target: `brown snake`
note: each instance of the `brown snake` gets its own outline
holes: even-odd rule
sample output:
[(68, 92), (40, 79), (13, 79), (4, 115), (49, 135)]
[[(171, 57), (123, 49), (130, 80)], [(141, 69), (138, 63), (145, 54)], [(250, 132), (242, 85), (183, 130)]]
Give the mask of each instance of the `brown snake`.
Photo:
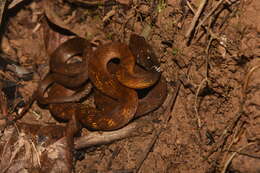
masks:
[[(155, 70), (159, 67), (159, 63), (151, 48), (142, 37), (132, 34), (131, 37), (129, 47), (126, 44), (115, 42), (99, 46), (94, 52), (90, 43), (83, 39), (79, 38), (75, 38), (67, 41), (54, 51), (50, 60), (50, 72), (40, 84), (37, 91), (34, 95), (40, 104), (49, 104), (48, 108), (53, 116), (61, 120), (65, 120), (69, 121), (65, 132), (68, 149), (66, 156), (69, 170), (72, 170), (72, 152), (74, 135), (81, 129), (80, 123), (89, 129), (96, 130), (114, 130), (124, 126), (136, 117), (146, 114), (154, 110), (160, 106), (166, 98), (167, 91), (166, 80)], [(96, 108), (87, 106), (81, 103), (75, 103), (90, 92), (90, 86), (87, 79), (90, 79), (91, 83), (95, 86), (94, 97)], [(82, 59), (80, 63), (66, 63), (72, 56), (82, 54)], [(142, 98), (138, 98), (138, 94), (136, 89), (142, 89), (142, 93), (147, 92)], [(115, 59), (119, 60), (119, 63), (112, 63)], [(47, 98), (43, 95), (47, 93)], [(67, 89), (70, 88), (75, 90)]]
[[(142, 71), (140, 73), (144, 71), (143, 67), (147, 70), (152, 71), (156, 74), (156, 68), (158, 68), (159, 64), (158, 60), (154, 53), (153, 52), (152, 48), (147, 44), (144, 38), (134, 34), (132, 34), (130, 40), (129, 47), (134, 56), (138, 58), (137, 59), (138, 66), (136, 66), (136, 70)], [(160, 106), (162, 104), (166, 97), (167, 93), (167, 87), (165, 79), (161, 76), (159, 81), (154, 85), (150, 87), (145, 89), (146, 91), (142, 90), (138, 92), (147, 92), (146, 95), (141, 98), (139, 98), (137, 112), (136, 110), (135, 117), (139, 117), (148, 113), (154, 110)], [(109, 97), (101, 93), (97, 90), (96, 89), (94, 93), (95, 101), (95, 105), (108, 111), (113, 108), (113, 104), (115, 104), (115, 101)], [(114, 64), (109, 64), (110, 66), (109, 67), (112, 72), (115, 68), (115, 64)], [(139, 67), (142, 66), (143, 68)]]
[[(118, 43), (110, 43), (99, 47), (93, 52), (89, 46), (88, 49), (88, 55), (92, 58), (86, 58), (89, 62), (86, 71), (89, 71), (87, 76), (80, 68), (74, 74), (78, 80), (76, 73), (81, 75), (81, 81), (86, 81), (88, 76), (98, 90), (95, 94), (95, 102), (98, 109), (91, 108), (81, 104), (68, 104), (63, 108), (62, 104), (50, 104), (49, 109), (54, 116), (61, 119), (70, 120), (72, 111), (80, 122), (89, 129), (102, 130), (113, 130), (124, 126), (136, 116), (140, 116), (149, 112), (155, 109), (161, 105), (166, 96), (166, 84), (163, 78), (155, 85), (160, 76), (161, 75), (152, 68), (158, 64), (158, 63), (148, 44), (140, 37), (132, 34), (130, 42), (131, 51), (126, 44)], [(44, 103), (53, 103), (68, 102), (79, 99), (83, 94), (73, 95), (71, 92), (67, 93), (66, 88), (63, 89), (59, 86), (52, 87), (49, 93), (50, 97), (44, 99), (43, 95), (48, 85), (52, 82), (62, 83), (60, 82), (61, 78), (57, 80), (50, 76), (57, 73), (65, 75), (64, 71), (57, 71), (56, 69), (62, 69), (60, 67), (53, 70), (57, 65), (52, 65), (50, 70), (55, 71), (45, 78), (39, 88), (43, 88), (38, 91), (38, 101)], [(72, 56), (81, 52), (74, 50), (81, 46), (80, 45), (76, 48), (69, 47), (69, 52), (67, 49), (70, 42), (75, 43), (75, 38), (66, 42), (61, 46), (52, 54), (52, 58), (61, 59), (56, 61), (65, 68), (64, 62)], [(145, 98), (139, 99), (135, 90), (130, 88), (145, 88), (154, 85)], [(108, 64), (114, 58), (120, 59), (120, 63), (114, 68), (116, 72), (112, 76), (110, 73), (108, 67), (111, 68)], [(150, 70), (145, 70), (137, 66), (135, 57), (138, 57), (139, 64)], [(65, 59), (63, 54), (59, 53), (63, 48), (66, 56)], [(80, 44), (88, 45), (80, 40)], [(53, 56), (55, 55), (60, 55), (57, 57)], [(71, 71), (71, 67), (67, 72)], [(83, 90), (82, 92), (87, 92)]]

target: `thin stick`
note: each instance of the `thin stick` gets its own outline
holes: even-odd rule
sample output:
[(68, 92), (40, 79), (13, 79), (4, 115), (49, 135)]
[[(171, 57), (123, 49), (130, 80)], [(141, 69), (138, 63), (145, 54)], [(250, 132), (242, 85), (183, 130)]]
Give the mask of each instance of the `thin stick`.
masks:
[[(124, 127), (121, 129), (115, 131), (103, 132), (102, 133), (98, 132), (92, 132), (85, 136), (80, 137), (75, 139), (75, 141), (74, 145), (75, 149), (80, 149), (89, 147), (94, 146), (112, 143), (112, 142), (126, 138), (136, 136), (140, 136), (140, 134), (146, 134), (146, 135), (152, 132), (154, 129), (150, 122), (149, 123), (147, 122), (137, 120)], [(146, 132), (143, 131), (143, 128), (147, 129), (146, 130)]]
[(233, 159), (238, 153), (239, 152), (248, 147), (249, 146), (253, 145), (254, 144), (256, 143), (248, 143), (248, 144), (242, 147), (237, 151), (234, 152), (230, 157), (225, 164), (223, 169), (222, 169), (221, 173), (225, 173), (227, 169), (227, 168)]
[(197, 104), (198, 106), (197, 102), (199, 93), (204, 83), (207, 83), (208, 79), (207, 81), (207, 77), (203, 79), (198, 88), (195, 96), (195, 105), (194, 103), (195, 111), (195, 116), (196, 114), (198, 128), (201, 128), (201, 120), (198, 112), (198, 108)]
[(219, 139), (215, 145), (211, 150), (211, 152), (210, 150), (205, 158), (205, 160), (206, 160), (222, 146), (223, 146), (225, 142), (230, 135), (232, 135), (232, 133), (237, 124), (241, 118), (244, 114), (243, 112), (239, 111), (232, 120), (223, 131), (223, 132), (219, 138)]
[(214, 6), (216, 7), (212, 7), (214, 8), (201, 20), (197, 26), (197, 30), (196, 33), (198, 30), (205, 22), (215, 11), (223, 2), (224, 1), (226, 0), (221, 0)]
[[(220, 40), (219, 39), (216, 34), (215, 34), (208, 28), (203, 24), (201, 25), (204, 30), (207, 31), (208, 34), (214, 39)], [(191, 5), (189, 1), (187, 1), (187, 5), (194, 15), (196, 12)], [(200, 19), (199, 21), (201, 21)]]
[(141, 167), (148, 156), (153, 147), (161, 133), (166, 127), (171, 116), (172, 112), (173, 109), (178, 95), (181, 84), (181, 83), (179, 80), (175, 88), (174, 92), (170, 97), (167, 103), (167, 99), (165, 102), (167, 106), (167, 108), (164, 113), (164, 117), (163, 122), (160, 128), (156, 130), (153, 134), (153, 136), (148, 146), (143, 153), (140, 158), (138, 164), (137, 164), (135, 173), (138, 173)]
[(0, 3), (0, 24), (4, 23), (2, 22), (4, 10), (7, 8), (5, 8), (6, 6), (6, 0), (1, 0)]
[(253, 73), (253, 72), (259, 68), (260, 68), (260, 65), (259, 65), (252, 67), (247, 74), (245, 78), (245, 79), (242, 91), (242, 97), (245, 99), (247, 87), (248, 87), (249, 80)]
[(138, 173), (141, 167), (148, 156), (151, 150), (156, 142), (162, 131), (161, 129), (157, 130), (156, 130), (153, 135), (153, 137), (143, 153), (144, 153), (141, 157), (136, 167), (135, 173)]
[(198, 21), (203, 9), (204, 9), (205, 6), (207, 2), (207, 0), (203, 0), (200, 5), (198, 10), (195, 15), (187, 32), (186, 32), (185, 36), (187, 39), (187, 44), (190, 40), (191, 35), (195, 28), (197, 21)]
[(260, 157), (259, 156), (246, 153), (238, 151), (232, 150), (226, 150), (229, 152), (235, 152), (239, 154), (240, 155), (246, 156), (251, 158), (258, 159), (260, 160)]
[(14, 0), (8, 5), (8, 9), (10, 9), (14, 7), (23, 1), (25, 0)]

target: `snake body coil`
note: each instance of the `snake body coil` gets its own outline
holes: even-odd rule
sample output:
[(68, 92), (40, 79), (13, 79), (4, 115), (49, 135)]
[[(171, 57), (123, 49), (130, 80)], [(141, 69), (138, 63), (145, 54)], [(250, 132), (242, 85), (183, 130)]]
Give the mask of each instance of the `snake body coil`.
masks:
[[(120, 128), (124, 126), (134, 118), (145, 114), (159, 107), (166, 97), (166, 82), (155, 69), (159, 64), (151, 48), (142, 37), (132, 34), (129, 48), (126, 44), (115, 42), (99, 46), (96, 50), (93, 51), (90, 43), (85, 40), (80, 38), (76, 38), (69, 40), (61, 45), (51, 56), (50, 63), (50, 69), (51, 73), (42, 81), (38, 88), (37, 97), (39, 103), (45, 104), (49, 104), (49, 109), (53, 116), (59, 119), (70, 120), (74, 117), (86, 127), (95, 130), (112, 130)], [(94, 96), (96, 108), (79, 103), (64, 103), (69, 102), (78, 101), (82, 97), (89, 93), (89, 84), (85, 82), (89, 79), (95, 88)], [(78, 54), (83, 56), (81, 62), (72, 64), (66, 63), (69, 59)], [(137, 89), (145, 89), (150, 88), (148, 94), (142, 98), (138, 98)], [(118, 59), (120, 63), (114, 64), (113, 59)], [(46, 92), (49, 87), (48, 97), (43, 97)], [(72, 87), (74, 90), (67, 89)]]

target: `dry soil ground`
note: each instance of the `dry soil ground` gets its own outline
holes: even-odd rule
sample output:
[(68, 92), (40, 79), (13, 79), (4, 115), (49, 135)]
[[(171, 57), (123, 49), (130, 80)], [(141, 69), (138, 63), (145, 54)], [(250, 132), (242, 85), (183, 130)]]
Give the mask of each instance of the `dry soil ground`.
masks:
[[(53, 0), (51, 6), (43, 6), (43, 0), (25, 0), (15, 6), (7, 9), (2, 26), (1, 41), (2, 51), (28, 70), (33, 72), (33, 79), (25, 81), (13, 77), (11, 71), (1, 71), (0, 75), (1, 79), (10, 80), (20, 84), (18, 90), (25, 100), (31, 96), (39, 81), (48, 72), (48, 53), (61, 42), (68, 37), (68, 31), (91, 40), (97, 41), (118, 40), (127, 43), (131, 32), (146, 35), (148, 43), (152, 46), (160, 60), (161, 64), (160, 68), (168, 82), (169, 96), (178, 93), (168, 121), (165, 121), (165, 116), (169, 116), (164, 109), (167, 105), (142, 118), (141, 121), (148, 121), (154, 128), (143, 134), (104, 145), (88, 148), (83, 151), (84, 158), (76, 162), (75, 169), (77, 173), (129, 173), (133, 172), (146, 173), (225, 173), (260, 173), (260, 34), (260, 0), (254, 0), (136, 0), (130, 2), (122, 0), (105, 5), (90, 6), (63, 0)], [(50, 115), (48, 110), (41, 108), (35, 103), (21, 121), (29, 123), (58, 123)], [(1, 141), (1, 152), (3, 155), (5, 141), (6, 137), (2, 134)], [(49, 26), (53, 24), (66, 30), (57, 29), (56, 31), (51, 30)], [(177, 81), (181, 81), (180, 91), (176, 90)], [(200, 8), (205, 1), (205, 6), (199, 15)], [(3, 169), (5, 163), (2, 158), (1, 165)], [(46, 46), (46, 41), (55, 46)], [(11, 158), (10, 165), (14, 162), (15, 158)], [(23, 169), (23, 171), (34, 172), (29, 169)], [(65, 34), (61, 36), (55, 32)], [(192, 32), (188, 36), (190, 28)], [(10, 168), (7, 172), (12, 172)]]

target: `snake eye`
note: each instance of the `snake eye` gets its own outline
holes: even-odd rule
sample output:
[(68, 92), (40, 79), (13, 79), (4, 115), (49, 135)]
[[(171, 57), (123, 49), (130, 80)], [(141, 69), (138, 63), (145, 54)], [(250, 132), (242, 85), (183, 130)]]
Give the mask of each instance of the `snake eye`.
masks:
[(110, 60), (107, 65), (108, 69), (109, 72), (113, 74), (115, 74), (116, 71), (118, 66), (120, 63), (120, 59), (118, 58), (114, 58)]
[(120, 59), (118, 58), (113, 58), (113, 59), (109, 61), (109, 63), (120, 64)]

